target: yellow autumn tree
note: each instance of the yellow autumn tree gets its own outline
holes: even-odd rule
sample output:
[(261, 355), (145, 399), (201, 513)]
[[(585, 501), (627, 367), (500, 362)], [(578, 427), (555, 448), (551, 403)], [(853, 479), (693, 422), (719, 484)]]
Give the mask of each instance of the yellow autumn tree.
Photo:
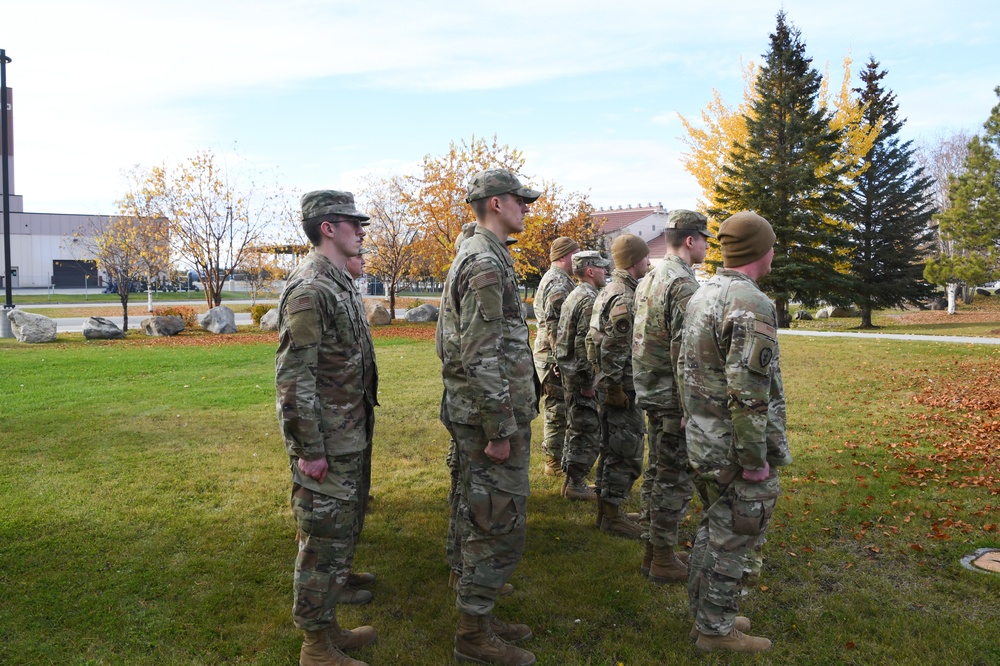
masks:
[(466, 202), (466, 185), (474, 173), (491, 168), (502, 168), (518, 174), (524, 166), (524, 159), (520, 150), (500, 143), (495, 134), (491, 140), (473, 137), (469, 142), (451, 143), (447, 152), (440, 156), (425, 155), (419, 175), (409, 177), (403, 200), (415, 225), (416, 237), (413, 242), (414, 254), (414, 269), (421, 271), (413, 277), (444, 277), (454, 256), (454, 244), (463, 224), (475, 220), (471, 208)]
[(366, 180), (359, 194), (359, 206), (371, 217), (364, 244), (371, 252), (366, 258), (366, 272), (380, 279), (385, 285), (388, 298), (390, 318), (394, 320), (396, 295), (402, 281), (413, 269), (416, 252), (415, 240), (418, 234), (411, 207), (406, 203), (414, 194), (407, 189), (413, 186), (411, 182), (399, 175), (379, 178), (372, 176)]
[(560, 186), (550, 181), (543, 181), (541, 188), (542, 194), (531, 206), (525, 218), (525, 230), (516, 236), (517, 242), (511, 248), (516, 270), (522, 282), (529, 287), (535, 287), (550, 264), (549, 251), (552, 241), (561, 236), (573, 237), (583, 248), (603, 249), (600, 227), (591, 217), (593, 209), (586, 194), (574, 193), (565, 194)]

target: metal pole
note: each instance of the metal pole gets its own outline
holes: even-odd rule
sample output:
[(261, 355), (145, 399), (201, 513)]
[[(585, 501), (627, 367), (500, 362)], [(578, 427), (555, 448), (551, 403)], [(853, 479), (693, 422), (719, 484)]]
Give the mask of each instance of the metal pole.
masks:
[(0, 49), (0, 153), (2, 153), (2, 192), (5, 275), (4, 283), (5, 291), (5, 302), (0, 320), (0, 337), (9, 338), (13, 337), (11, 326), (7, 315), (14, 307), (12, 301), (10, 231), (10, 201), (8, 163), (9, 142), (8, 131), (8, 102), (6, 78), (6, 64), (12, 61), (7, 57), (4, 49)]

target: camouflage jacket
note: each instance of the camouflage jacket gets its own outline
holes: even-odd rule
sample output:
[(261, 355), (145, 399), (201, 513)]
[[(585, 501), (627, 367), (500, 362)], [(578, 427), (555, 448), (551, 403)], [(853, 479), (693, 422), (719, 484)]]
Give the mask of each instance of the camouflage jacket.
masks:
[(291, 463), (293, 482), (334, 497), (343, 489), (328, 487), (330, 477), (322, 484), (301, 473), (296, 463), (297, 458), (312, 459), (361, 451), (366, 447), (372, 409), (377, 403), (377, 372), (371, 335), (359, 295), (348, 274), (335, 266), (327, 257), (313, 250), (292, 270), (280, 300), (278, 324), (279, 344), (276, 354), (276, 405), (279, 425)]
[(724, 467), (739, 467), (750, 470), (763, 469), (766, 460), (773, 468), (792, 462), (785, 432), (785, 401), (781, 376), (779, 347), (775, 328), (776, 314), (773, 304), (749, 277), (737, 271), (719, 269), (715, 276), (692, 296), (688, 305), (680, 350), (679, 371), (682, 378), (681, 397), (687, 419), (686, 438), (691, 465), (702, 471)]
[(612, 281), (596, 297), (586, 339), (588, 358), (597, 370), (597, 383), (604, 388), (616, 384), (622, 385), (627, 392), (633, 393), (632, 342), (634, 313), (633, 303), (637, 280), (628, 271), (615, 269), (612, 274)]
[(647, 410), (681, 410), (677, 387), (677, 363), (687, 302), (699, 287), (693, 269), (680, 257), (668, 254), (638, 285), (635, 300), (635, 322), (632, 352), (633, 375), (638, 405)]
[(555, 363), (554, 351), (560, 316), (564, 301), (576, 286), (571, 276), (558, 266), (552, 266), (542, 277), (537, 290), (534, 306), (537, 317), (537, 332), (534, 347), (536, 365), (548, 366)]
[(529, 422), (538, 415), (538, 393), (527, 324), (524, 318), (513, 261), (504, 242), (486, 228), (477, 226), (473, 235), (462, 243), (449, 271), (442, 296), (436, 334), (437, 352), (442, 361), (442, 374), (445, 392), (441, 417), (447, 422), (481, 426), (489, 440), (506, 439), (516, 431), (518, 423)]
[(586, 338), (595, 300), (597, 296), (597, 289), (588, 283), (580, 282), (566, 299), (561, 312), (556, 341), (556, 359), (564, 385), (568, 389), (575, 391), (595, 388), (595, 370), (587, 355)]

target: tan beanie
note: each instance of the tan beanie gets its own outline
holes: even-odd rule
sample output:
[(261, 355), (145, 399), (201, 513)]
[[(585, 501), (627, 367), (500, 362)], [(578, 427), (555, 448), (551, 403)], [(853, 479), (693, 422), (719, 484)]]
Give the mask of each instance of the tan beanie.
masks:
[(580, 249), (579, 244), (571, 238), (567, 237), (559, 237), (550, 245), (550, 261), (556, 261), (572, 252)]
[(639, 262), (649, 254), (649, 248), (646, 242), (638, 236), (631, 234), (623, 234), (614, 240), (612, 247), (612, 254), (616, 269), (627, 269)]
[(723, 264), (726, 268), (743, 266), (751, 263), (764, 256), (774, 245), (776, 236), (769, 222), (755, 213), (748, 211), (741, 211), (731, 216), (721, 223), (718, 232), (718, 236), (723, 257)]

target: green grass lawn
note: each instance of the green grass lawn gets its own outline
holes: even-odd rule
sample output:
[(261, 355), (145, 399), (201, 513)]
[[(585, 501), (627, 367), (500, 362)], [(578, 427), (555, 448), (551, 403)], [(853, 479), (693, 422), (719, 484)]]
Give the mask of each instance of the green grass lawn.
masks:
[[(61, 335), (55, 344), (32, 346), (0, 340), (0, 664), (293, 664), (301, 638), (290, 620), (294, 527), (288, 506), (289, 474), (274, 415), (273, 342), (261, 335), (259, 343), (185, 346), (151, 340), (88, 344), (78, 335)], [(637, 573), (642, 545), (595, 531), (592, 510), (559, 498), (560, 480), (542, 476), (539, 450), (533, 458), (527, 551), (512, 581), (518, 590), (496, 608), (500, 617), (530, 624), (536, 636), (527, 643), (542, 664), (646, 665), (699, 663), (854, 664), (995, 664), (1000, 662), (1000, 576), (967, 571), (958, 560), (979, 547), (1000, 546), (995, 457), (985, 463), (939, 458), (937, 445), (975, 436), (996, 437), (998, 402), (981, 401), (967, 412), (926, 405), (928, 397), (978, 379), (967, 391), (983, 395), (1000, 366), (1000, 352), (988, 347), (865, 340), (782, 338), (782, 349), (793, 463), (783, 471), (783, 490), (766, 547), (763, 579), (740, 606), (759, 632), (776, 642), (770, 654), (749, 658), (699, 656), (686, 637), (691, 625), (684, 588), (652, 586)], [(373, 624), (380, 632), (379, 643), (354, 655), (374, 665), (450, 664), (456, 614), (443, 560), (447, 510), (446, 433), (437, 420), (441, 383), (433, 343), (391, 338), (376, 341), (381, 382), (373, 476), (374, 506), (357, 552), (356, 568), (378, 573), (373, 604), (340, 608), (342, 625)], [(690, 540), (698, 518), (696, 502), (681, 535)]]

